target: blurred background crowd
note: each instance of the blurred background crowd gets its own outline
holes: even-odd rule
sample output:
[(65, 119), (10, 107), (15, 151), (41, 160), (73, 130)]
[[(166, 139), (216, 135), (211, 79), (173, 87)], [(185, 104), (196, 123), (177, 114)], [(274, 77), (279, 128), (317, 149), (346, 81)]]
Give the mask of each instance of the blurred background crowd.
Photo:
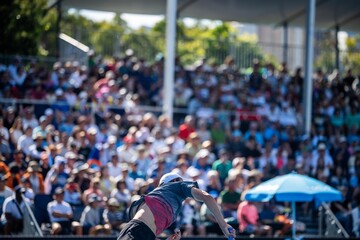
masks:
[[(235, 66), (233, 58), (228, 57), (222, 65), (209, 64), (205, 59), (190, 69), (183, 67), (180, 58), (176, 59), (174, 106), (175, 112), (173, 122), (161, 113), (163, 94), (164, 58), (151, 64), (132, 55), (105, 61), (90, 55), (88, 64), (83, 65), (76, 61), (53, 64), (52, 68), (45, 67), (34, 60), (25, 66), (18, 57), (9, 65), (0, 64), (0, 203), (2, 215), (1, 230), (3, 234), (11, 234), (20, 230), (9, 227), (10, 223), (22, 218), (22, 214), (9, 217), (9, 209), (19, 208), (18, 204), (11, 206), (11, 200), (22, 194), (34, 209), (35, 215), (45, 213), (49, 219), (43, 221), (51, 223), (51, 234), (116, 234), (127, 220), (126, 211), (131, 201), (155, 188), (164, 173), (175, 171), (185, 178), (197, 181), (201, 189), (205, 190), (217, 199), (225, 217), (241, 231), (246, 227), (241, 225), (239, 214), (247, 190), (267, 179), (294, 171), (314, 177), (342, 191), (345, 201), (332, 203), (331, 208), (348, 232), (358, 235), (357, 220), (352, 213), (359, 210), (360, 152), (360, 96), (359, 79), (350, 69), (345, 72), (324, 73), (320, 68), (313, 74), (313, 91), (312, 126), (310, 134), (303, 134), (302, 92), (304, 79), (300, 67), (291, 73), (284, 62), (279, 70), (270, 64), (261, 65), (255, 58), (251, 73), (244, 74)], [(220, 233), (206, 207), (189, 200), (184, 203), (183, 211), (175, 227), (183, 228), (183, 236), (212, 234)], [(267, 228), (265, 219), (274, 221), (288, 212), (287, 205), (275, 204), (257, 204), (258, 216), (254, 216), (261, 224), (254, 234), (288, 234), (289, 222), (281, 220)], [(303, 207), (304, 215), (312, 212), (314, 207), (306, 203)], [(38, 204), (47, 204), (41, 213)]]

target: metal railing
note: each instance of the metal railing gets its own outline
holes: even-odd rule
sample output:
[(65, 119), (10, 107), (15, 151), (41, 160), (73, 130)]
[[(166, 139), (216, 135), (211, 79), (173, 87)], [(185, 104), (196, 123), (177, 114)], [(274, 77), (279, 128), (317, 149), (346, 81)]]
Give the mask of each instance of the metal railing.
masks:
[(41, 65), (50, 69), (51, 69), (53, 65), (57, 60), (55, 57), (34, 56), (16, 55), (11, 55), (1, 54), (0, 52), (0, 65), (2, 64), (6, 66), (7, 66), (13, 62), (16, 58), (21, 60), (22, 65), (27, 66), (34, 62), (35, 62)]
[[(235, 42), (230, 39), (215, 40), (194, 38), (194, 39), (187, 37), (185, 38), (177, 37), (177, 50), (179, 55), (183, 45), (192, 43), (194, 48), (194, 52), (201, 51), (204, 57), (214, 60), (217, 64), (222, 64), (226, 57), (230, 55), (234, 57), (235, 63), (239, 68), (247, 68), (252, 66), (254, 57), (260, 59), (266, 56), (275, 59), (279, 62), (283, 61), (284, 49), (283, 44), (272, 42), (250, 42), (246, 41), (242, 42)], [(96, 34), (106, 36), (106, 44), (100, 47), (95, 44), (94, 33), (90, 30), (82, 28), (78, 26), (73, 26), (64, 30), (68, 35), (94, 49), (98, 55), (105, 56), (119, 56), (128, 49), (132, 49), (137, 57), (146, 59), (151, 62), (155, 60), (156, 56), (163, 51), (161, 42), (165, 42), (164, 36), (160, 34), (158, 36), (139, 33), (133, 33), (128, 36), (123, 35), (115, 31), (97, 31)], [(299, 66), (299, 63), (303, 63), (304, 46), (299, 44), (287, 44), (288, 66), (295, 68)], [(194, 56), (198, 54), (189, 54)], [(191, 59), (195, 61), (200, 59)]]
[(328, 204), (324, 203), (323, 202), (319, 208), (320, 217), (319, 218), (319, 235), (321, 236), (335, 238), (350, 238), (349, 234), (347, 232), (341, 224), (337, 218), (331, 210)]
[[(290, 71), (304, 64), (304, 45), (298, 42), (294, 44), (290, 43), (285, 46), (281, 43), (275, 42), (260, 41), (254, 42), (234, 42), (229, 39), (219, 40), (199, 39), (182, 38), (178, 37), (177, 41), (178, 53), (179, 55), (183, 52), (180, 50), (182, 45), (192, 43), (194, 47), (192, 54), (187, 54), (187, 57), (199, 55), (194, 53), (200, 51), (204, 57), (214, 60), (219, 64), (223, 63), (224, 59), (229, 55), (234, 57), (236, 65), (240, 68), (246, 68), (251, 67), (254, 58), (264, 58), (275, 60), (279, 63), (284, 61), (284, 51), (286, 47), (287, 65)], [(78, 26), (72, 26), (72, 29), (64, 29), (70, 36), (94, 49), (98, 55), (105, 56), (119, 56), (125, 53), (127, 49), (131, 48), (137, 57), (142, 58), (151, 62), (155, 60), (157, 55), (164, 50), (160, 43), (165, 41), (163, 36), (148, 35), (141, 33), (132, 33), (130, 37), (115, 31), (96, 32), (96, 34), (106, 36), (106, 43), (99, 47), (97, 43), (95, 45), (94, 34), (91, 30), (82, 28)], [(335, 50), (328, 46), (324, 46), (324, 43), (320, 41), (315, 46), (314, 53), (314, 60), (316, 67), (320, 67), (324, 70), (330, 72), (336, 67)], [(359, 50), (355, 51), (340, 50), (340, 71), (349, 65), (350, 58), (356, 58), (360, 54)], [(97, 50), (94, 46), (98, 46)]]
[[(19, 104), (30, 105), (41, 105), (47, 107), (51, 107), (52, 105), (63, 106), (70, 106), (67, 102), (53, 101), (50, 102), (45, 100), (27, 99), (2, 98), (0, 98), (0, 104), (4, 105), (5, 106), (12, 106), (14, 107)], [(92, 112), (98, 111), (98, 109), (109, 109), (126, 110), (122, 107), (120, 107), (116, 105), (111, 104), (97, 103), (99, 104), (87, 103), (83, 105), (92, 109)], [(136, 107), (142, 112), (152, 112), (156, 114), (161, 114), (163, 110), (162, 107), (158, 106), (157, 106), (140, 105)], [(181, 114), (187, 114), (189, 110), (182, 108), (174, 108), (174, 113)]]
[[(43, 237), (43, 234), (40, 228), (34, 215), (33, 211), (27, 201), (24, 201), (24, 202), (26, 209), (24, 216), (24, 228), (22, 234), (25, 235), (30, 236), (34, 236)], [(26, 196), (22, 195), (22, 198), (25, 199), (25, 197)]]
[[(35, 109), (35, 113), (36, 117), (40, 117), (44, 112), (46, 108), (50, 108), (54, 106), (66, 106), (70, 109), (71, 107), (68, 103), (55, 101), (50, 102), (45, 100), (27, 99), (0, 98), (0, 107), (7, 107), (11, 106), (16, 108), (20, 105), (32, 105), (39, 108)], [(123, 107), (117, 105), (104, 103), (81, 103), (81, 105), (75, 105), (72, 109), (86, 109), (86, 112), (92, 116), (96, 113), (104, 111), (112, 111), (116, 113), (128, 113), (131, 115), (133, 109), (129, 111)], [(245, 111), (237, 111), (221, 110), (217, 109), (214, 114), (214, 118), (218, 114), (223, 114), (228, 116), (233, 117), (238, 120), (247, 121), (260, 121), (262, 117), (255, 112)], [(144, 114), (150, 112), (158, 116), (163, 113), (163, 108), (160, 106), (138, 105), (136, 108), (137, 114)], [(176, 106), (173, 110), (174, 116), (174, 127), (180, 124), (186, 115), (191, 114), (187, 108), (176, 108)]]
[(81, 64), (85, 64), (87, 60), (88, 56), (88, 52), (90, 51), (90, 48), (73, 38), (63, 33), (62, 32), (59, 36), (60, 42), (60, 61), (77, 61), (81, 63)]

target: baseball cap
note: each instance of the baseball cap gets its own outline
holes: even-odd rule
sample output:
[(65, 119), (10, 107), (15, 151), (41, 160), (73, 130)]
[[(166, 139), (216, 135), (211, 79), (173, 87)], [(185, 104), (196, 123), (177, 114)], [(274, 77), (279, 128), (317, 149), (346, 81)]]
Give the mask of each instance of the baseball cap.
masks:
[(210, 153), (209, 150), (205, 149), (201, 149), (195, 156), (196, 159), (208, 157)]
[(65, 153), (65, 159), (77, 159), (77, 154), (73, 152), (69, 151), (70, 152)]
[(117, 138), (116, 137), (111, 135), (112, 136), (109, 136), (107, 140), (109, 144), (115, 144), (117, 142)]
[(201, 174), (200, 170), (196, 169), (198, 168), (193, 167), (189, 167), (186, 172), (191, 178), (200, 176)]
[(320, 143), (318, 146), (318, 150), (326, 150), (326, 146), (325, 143)]
[(58, 88), (58, 90), (57, 88), (55, 92), (56, 96), (62, 96), (64, 92), (63, 91), (61, 88)]
[(40, 123), (44, 122), (45, 120), (46, 122), (47, 117), (46, 119), (46, 115), (45, 117), (44, 115), (39, 118)]
[(57, 187), (54, 192), (55, 195), (59, 195), (64, 193), (64, 189), (61, 187)]
[(120, 205), (119, 201), (115, 198), (110, 198), (108, 201), (108, 205), (111, 206), (120, 207)]
[(21, 185), (17, 185), (14, 189), (15, 192), (18, 193), (25, 193), (26, 192), (25, 188)]
[(58, 165), (62, 164), (66, 164), (67, 162), (66, 158), (62, 157), (64, 156), (57, 155), (59, 156), (56, 156), (54, 160), (55, 164), (55, 165), (59, 166)]
[(168, 183), (177, 178), (181, 178), (182, 180), (182, 177), (178, 174), (171, 172), (170, 173), (164, 174), (161, 178), (159, 182), (159, 186), (160, 185)]
[(92, 127), (88, 129), (87, 132), (89, 135), (96, 135), (98, 131), (97, 130), (96, 128)]
[(5, 181), (8, 177), (8, 176), (2, 173), (0, 173), (0, 181)]
[(44, 113), (46, 117), (47, 116), (55, 114), (54, 113), (54, 112), (51, 108), (47, 108)]
[(91, 203), (96, 202), (100, 202), (101, 200), (101, 198), (97, 195), (93, 193), (94, 194), (90, 194), (88, 198), (88, 202)]

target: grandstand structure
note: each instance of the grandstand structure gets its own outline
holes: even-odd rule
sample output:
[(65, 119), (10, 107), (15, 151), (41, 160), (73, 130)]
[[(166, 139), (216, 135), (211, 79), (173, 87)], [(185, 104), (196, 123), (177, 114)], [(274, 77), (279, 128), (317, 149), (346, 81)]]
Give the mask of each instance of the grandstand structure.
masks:
[[(172, 0), (166, 2), (161, 0), (153, 1), (150, 7), (145, 0), (132, 1), (130, 5), (127, 1), (113, 1), (109, 0), (100, 2), (94, 1), (81, 1), (51, 0), (48, 5), (56, 5), (59, 7), (83, 9), (82, 8), (123, 13), (154, 14), (165, 14), (167, 18), (166, 40), (167, 38), (165, 80), (166, 92), (163, 110), (168, 117), (172, 118), (173, 112), (173, 108), (170, 103), (173, 98), (173, 91), (174, 85), (173, 81), (175, 45), (175, 22), (177, 17), (187, 17), (211, 19), (227, 21), (249, 22), (260, 24), (267, 24), (271, 23), (284, 28), (284, 61), (287, 61), (288, 41), (287, 27), (292, 25), (299, 26), (303, 26), (306, 30), (305, 70), (304, 93), (304, 132), (310, 134), (311, 116), (311, 98), (312, 86), (311, 82), (314, 48), (313, 42), (314, 34), (314, 30), (316, 26), (335, 30), (336, 36), (340, 29), (343, 30), (358, 31), (359, 27), (357, 23), (360, 16), (360, 7), (356, 0), (348, 0), (344, 1), (334, 0), (282, 1), (284, 0), (268, 1), (264, 1), (260, 0), (256, 1), (247, 0), (235, 1), (224, 1)], [(339, 70), (340, 53), (337, 40), (334, 47), (336, 54), (336, 65)]]

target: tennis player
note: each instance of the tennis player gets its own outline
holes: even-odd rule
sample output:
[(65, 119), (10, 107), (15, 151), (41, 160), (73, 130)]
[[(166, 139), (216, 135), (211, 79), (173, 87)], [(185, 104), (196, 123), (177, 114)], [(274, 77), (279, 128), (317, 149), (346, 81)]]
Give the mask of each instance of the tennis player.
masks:
[[(143, 196), (138, 200), (132, 203), (129, 210), (129, 216), (130, 220), (123, 229), (118, 237), (118, 240), (155, 240), (157, 235), (161, 234), (166, 229), (175, 221), (181, 209), (183, 201), (187, 198), (192, 198), (200, 202), (204, 202), (212, 213), (223, 232), (226, 237), (235, 237), (234, 229), (226, 223), (218, 206), (213, 197), (206, 192), (199, 189), (197, 182), (187, 181), (183, 181), (180, 175), (173, 173), (167, 173), (160, 178), (159, 186), (151, 192)], [(169, 240), (178, 240), (181, 238), (181, 234), (179, 230), (175, 230), (174, 234), (167, 238)]]

